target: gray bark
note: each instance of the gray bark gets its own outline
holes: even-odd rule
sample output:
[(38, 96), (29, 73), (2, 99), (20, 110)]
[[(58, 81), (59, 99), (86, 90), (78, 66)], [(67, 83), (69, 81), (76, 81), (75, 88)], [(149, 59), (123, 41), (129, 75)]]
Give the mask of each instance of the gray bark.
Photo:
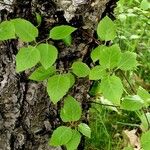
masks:
[[(20, 46), (20, 42), (13, 40), (14, 41), (2, 42), (0, 44), (0, 150), (44, 150), (61, 149), (60, 147), (56, 148), (53, 148), (48, 145), (48, 141), (54, 129), (62, 123), (59, 117), (59, 113), (57, 109), (60, 107), (60, 104), (56, 105), (52, 104), (46, 92), (46, 89), (43, 83), (38, 83), (28, 80), (29, 70), (23, 73), (17, 74), (15, 70), (15, 57), (17, 50)], [(78, 58), (81, 58), (85, 63), (91, 48), (91, 44), (93, 41), (92, 36), (101, 16), (106, 9), (106, 5), (111, 0), (88, 0), (90, 1), (82, 0), (54, 0), (56, 1), (48, 0), (33, 0), (31, 1), (15, 0), (12, 2), (12, 6), (7, 6), (8, 11), (4, 16), (2, 12), (5, 6), (1, 4), (0, 10), (1, 12), (1, 21), (7, 18), (20, 17), (25, 18), (31, 21), (33, 20), (33, 16), (31, 14), (39, 9), (43, 17), (45, 28), (40, 29), (40, 40), (44, 38), (43, 33), (48, 33), (49, 29), (53, 26), (57, 24), (61, 24), (64, 22), (69, 22), (75, 25), (74, 19), (79, 23), (82, 19), (82, 25), (83, 29), (87, 29), (88, 35), (81, 31), (74, 35), (73, 40), (73, 44), (69, 47), (65, 47), (63, 42), (55, 43), (59, 50), (60, 51), (59, 58), (57, 65), (60, 68), (66, 68), (70, 67), (71, 63)], [(85, 79), (81, 79), (76, 82), (76, 84), (70, 92), (75, 98), (81, 102), (86, 113), (82, 116), (84, 121), (89, 121), (86, 115), (89, 107), (86, 102), (90, 99), (88, 91), (92, 83)], [(70, 61), (69, 56), (74, 54), (78, 55)], [(64, 15), (61, 13), (64, 12)], [(79, 19), (81, 16), (81, 20)]]

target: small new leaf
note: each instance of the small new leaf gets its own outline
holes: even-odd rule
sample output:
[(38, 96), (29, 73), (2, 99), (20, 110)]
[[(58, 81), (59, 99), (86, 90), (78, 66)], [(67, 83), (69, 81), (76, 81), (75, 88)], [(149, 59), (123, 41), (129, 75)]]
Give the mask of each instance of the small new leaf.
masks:
[(69, 127), (61, 126), (59, 127), (55, 130), (54, 131), (51, 138), (49, 142), (49, 145), (54, 146), (61, 146), (66, 144), (71, 140), (72, 136), (73, 132), (72, 134), (72, 129)]
[(15, 28), (12, 22), (8, 21), (5, 21), (1, 23), (0, 26), (0, 41), (2, 41), (15, 38)]
[(62, 39), (64, 43), (68, 46), (70, 46), (72, 42), (72, 38), (71, 35), (67, 36), (66, 38)]
[(79, 131), (85, 136), (89, 138), (91, 137), (91, 131), (90, 127), (86, 124), (84, 123), (80, 123), (78, 126), (78, 131)]
[(114, 40), (114, 39), (116, 36), (116, 28), (114, 23), (107, 15), (106, 17), (102, 19), (98, 25), (97, 29), (97, 33), (99, 37), (103, 40), (107, 41)]
[(78, 131), (74, 130), (72, 130), (72, 138), (71, 139), (66, 145), (67, 150), (76, 150), (81, 140), (81, 135)]
[(100, 87), (101, 91), (102, 92), (104, 97), (109, 100), (114, 104), (119, 105), (120, 103), (120, 99), (122, 95), (123, 91), (123, 86), (121, 81), (119, 77), (112, 75), (114, 76), (109, 76), (102, 79)]
[(77, 121), (81, 118), (81, 114), (82, 112), (80, 103), (73, 98), (74, 97), (68, 96), (69, 97), (65, 98), (64, 105), (62, 109), (61, 110), (60, 116), (64, 123), (65, 122)]
[(19, 18), (15, 19), (14, 19), (10, 21), (14, 24), (15, 28), (15, 32), (18, 37), (23, 41), (26, 42), (30, 42), (35, 40), (35, 39), (38, 35), (38, 29), (30, 22), (24, 19)]
[(63, 99), (64, 94), (65, 96), (68, 91), (70, 87), (70, 78), (66, 75), (55, 75), (51, 77), (48, 79), (47, 91), (50, 97), (50, 99), (55, 105), (62, 97)]
[(76, 30), (77, 29), (73, 27), (68, 25), (59, 25), (61, 26), (57, 26), (53, 28), (50, 30), (50, 34), (49, 37), (55, 40), (61, 40), (66, 38), (70, 35), (72, 35), (70, 34)]
[(136, 54), (136, 53), (128, 51), (126, 52), (121, 55), (121, 59), (118, 65), (118, 69), (119, 67), (120, 69), (125, 71), (135, 69), (137, 65)]
[(90, 72), (90, 69), (85, 63), (78, 61), (76, 62), (74, 62), (72, 66), (72, 72), (79, 77), (84, 77), (88, 76)]
[(23, 71), (32, 67), (36, 65), (40, 60), (40, 53), (38, 49), (34, 47), (30, 46), (26, 48), (25, 47), (20, 49), (17, 55), (16, 56), (16, 71), (19, 72)]
[(42, 65), (45, 69), (47, 69), (54, 64), (57, 58), (58, 54), (57, 48), (55, 46), (47, 44), (41, 44), (37, 46), (37, 48), (40, 52), (41, 57), (40, 61)]
[(42, 81), (46, 79), (55, 73), (56, 70), (54, 66), (52, 66), (46, 70), (46, 68), (45, 70), (43, 66), (41, 66), (35, 70), (30, 76), (29, 79), (31, 80), (38, 81)]

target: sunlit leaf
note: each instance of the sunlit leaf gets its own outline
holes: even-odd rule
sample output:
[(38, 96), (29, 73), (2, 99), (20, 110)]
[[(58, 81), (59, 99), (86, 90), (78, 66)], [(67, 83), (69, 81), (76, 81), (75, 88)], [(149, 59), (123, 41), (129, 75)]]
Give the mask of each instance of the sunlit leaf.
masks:
[(112, 40), (116, 37), (116, 30), (115, 23), (107, 16), (103, 18), (98, 25), (97, 29), (97, 33), (99, 37), (103, 40), (107, 41)]
[(68, 96), (69, 97), (65, 98), (64, 105), (62, 109), (61, 108), (61, 112), (60, 114), (61, 118), (63, 121), (64, 122), (78, 121), (80, 119), (81, 115), (82, 112), (80, 103), (73, 98), (74, 97)]
[(14, 24), (15, 28), (15, 32), (18, 37), (23, 41), (26, 42), (30, 42), (35, 40), (35, 39), (38, 35), (38, 29), (30, 22), (24, 19), (19, 18), (15, 19), (14, 19), (10, 21)]
[(16, 56), (16, 71), (19, 72), (23, 71), (32, 67), (36, 65), (40, 60), (40, 53), (38, 49), (34, 47), (30, 46), (26, 48), (25, 47), (21, 48)]
[(78, 61), (76, 62), (74, 62), (72, 66), (72, 72), (79, 77), (87, 77), (85, 76), (89, 75), (90, 71), (90, 69), (85, 63)]
[(54, 146), (61, 146), (66, 144), (71, 140), (73, 133), (71, 128), (69, 127), (61, 126), (59, 127), (55, 130), (54, 131), (49, 142), (49, 145)]
[(50, 30), (50, 34), (49, 37), (55, 40), (61, 40), (67, 38), (70, 34), (76, 30), (77, 29), (73, 27), (68, 25), (59, 25), (61, 26), (56, 26)]
[(64, 94), (65, 96), (68, 91), (70, 87), (70, 78), (68, 76), (64, 75), (55, 75), (51, 77), (48, 79), (47, 91), (50, 97), (50, 99), (55, 105), (62, 97), (63, 99)]
[(11, 39), (14, 39), (15, 37), (15, 28), (12, 22), (8, 21), (2, 21), (4, 22), (0, 23), (0, 41)]

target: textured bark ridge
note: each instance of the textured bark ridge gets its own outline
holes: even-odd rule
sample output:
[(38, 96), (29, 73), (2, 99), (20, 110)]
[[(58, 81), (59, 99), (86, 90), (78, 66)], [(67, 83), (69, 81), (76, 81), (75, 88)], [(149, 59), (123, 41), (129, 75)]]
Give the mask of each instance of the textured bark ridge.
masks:
[[(0, 44), (0, 150), (46, 150), (61, 149), (60, 147), (54, 148), (48, 146), (48, 140), (55, 128), (61, 124), (61, 120), (59, 117), (59, 113), (56, 109), (60, 108), (61, 104), (55, 105), (52, 104), (46, 92), (46, 89), (43, 83), (38, 83), (28, 80), (28, 76), (30, 72), (26, 72), (18, 74), (15, 71), (15, 56), (21, 44), (25, 44), (13, 39), (12, 41), (2, 42)], [(6, 5), (0, 4), (0, 20), (2, 20), (19, 17), (24, 18), (30, 21), (34, 24), (36, 24), (34, 13), (37, 12), (41, 13), (42, 17), (42, 23), (39, 29), (39, 41), (45, 38), (51, 28), (56, 25), (65, 24), (69, 24), (74, 26), (80, 28), (77, 32), (73, 34), (73, 46), (67, 47), (61, 42), (52, 42), (59, 50), (59, 58), (57, 62), (57, 68), (62, 68), (66, 71), (71, 66), (72, 62), (79, 58), (90, 65), (91, 61), (89, 56), (90, 50), (97, 45), (93, 40), (94, 30), (105, 10), (109, 10), (108, 6), (113, 6), (113, 0), (64, 0), (15, 0), (5, 8)], [(87, 115), (88, 107), (87, 102), (90, 98), (88, 94), (88, 91), (92, 83), (85, 79), (78, 79), (74, 87), (69, 93), (82, 103), (83, 109), (87, 110), (83, 116), (83, 121), (88, 121)], [(82, 143), (82, 150), (85, 143)]]

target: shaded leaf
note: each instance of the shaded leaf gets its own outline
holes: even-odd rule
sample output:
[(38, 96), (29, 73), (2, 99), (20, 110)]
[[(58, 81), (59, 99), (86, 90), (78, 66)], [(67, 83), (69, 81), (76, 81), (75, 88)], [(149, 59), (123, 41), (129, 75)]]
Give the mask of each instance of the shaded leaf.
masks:
[(85, 136), (89, 138), (91, 137), (91, 131), (90, 127), (86, 124), (84, 123), (80, 123), (78, 126), (78, 130)]
[(128, 96), (122, 99), (121, 108), (126, 109), (124, 110), (134, 111), (138, 110), (142, 108), (144, 104), (144, 102), (138, 95), (134, 95), (132, 96)]
[[(147, 131), (149, 127), (148, 121), (150, 122), (150, 113), (148, 112), (144, 114), (144, 113), (140, 116), (141, 124), (140, 127), (141, 127), (142, 131)], [(147, 121), (147, 120), (149, 120)]]
[(149, 91), (147, 91), (141, 87), (139, 87), (137, 91), (137, 93), (144, 101), (146, 106), (149, 106), (150, 104), (150, 94), (147, 92)]
[(55, 73), (56, 70), (54, 66), (52, 66), (46, 70), (47, 69), (45, 69), (41, 66), (35, 70), (29, 77), (30, 80), (41, 81), (45, 80), (46, 79)]

